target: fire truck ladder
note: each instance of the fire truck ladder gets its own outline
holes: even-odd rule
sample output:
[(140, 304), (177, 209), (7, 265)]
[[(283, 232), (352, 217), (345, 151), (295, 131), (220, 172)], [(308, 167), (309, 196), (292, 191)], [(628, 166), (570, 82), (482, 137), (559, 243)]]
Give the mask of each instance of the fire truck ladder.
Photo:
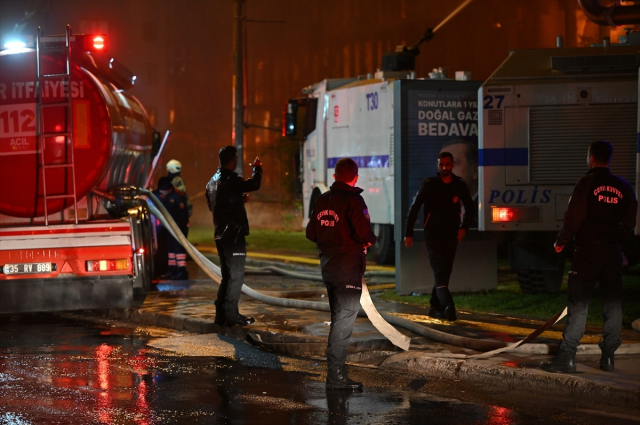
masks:
[[(36, 43), (37, 98), (36, 113), (36, 137), (39, 154), (39, 166), (42, 171), (42, 197), (43, 201), (45, 225), (49, 225), (48, 216), (48, 202), (55, 199), (73, 199), (75, 224), (78, 224), (78, 215), (74, 159), (73, 136), (73, 108), (71, 92), (71, 67), (70, 63), (71, 47), (70, 43), (71, 35), (71, 30), (68, 24), (64, 41), (66, 45), (52, 47), (42, 46), (43, 38), (40, 26), (38, 29)], [(45, 132), (43, 118), (43, 109), (52, 107), (65, 108), (66, 128), (58, 132)], [(56, 74), (43, 74), (41, 66), (41, 54), (50, 52), (59, 52), (65, 56), (66, 62), (62, 73)], [(64, 163), (46, 164), (45, 159), (45, 153), (46, 139), (64, 137)], [(46, 171), (50, 169), (66, 169), (64, 185), (66, 193), (50, 195), (47, 186)], [(64, 94), (65, 100), (58, 102), (43, 103), (43, 87), (46, 80), (62, 79), (61, 89)], [(68, 193), (67, 177), (70, 172), (72, 183), (72, 192)], [(65, 83), (67, 90), (63, 89)], [(64, 221), (64, 214), (61, 219)]]

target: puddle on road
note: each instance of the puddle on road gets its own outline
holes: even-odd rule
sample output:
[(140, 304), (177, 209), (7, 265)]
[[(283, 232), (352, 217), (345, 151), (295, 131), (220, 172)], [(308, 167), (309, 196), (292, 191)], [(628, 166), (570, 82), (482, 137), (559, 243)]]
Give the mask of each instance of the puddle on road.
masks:
[[(396, 391), (382, 385), (370, 385), (361, 393), (326, 391), (324, 383), (323, 364), (282, 357), (258, 350), (243, 342), (217, 335), (177, 336), (155, 339), (149, 347), (150, 336), (133, 328), (86, 325), (52, 316), (37, 315), (10, 322), (0, 317), (0, 423), (22, 425), (42, 423), (161, 424), (234, 423), (240, 424), (291, 423), (322, 424), (326, 423), (391, 424), (423, 423), (427, 417), (431, 424), (498, 424), (526, 423), (531, 419), (505, 408), (460, 402), (454, 399), (444, 399), (414, 391)], [(184, 347), (207, 349), (211, 352), (195, 357)], [(172, 348), (177, 354), (163, 350)], [(181, 353), (176, 347), (185, 348)]]

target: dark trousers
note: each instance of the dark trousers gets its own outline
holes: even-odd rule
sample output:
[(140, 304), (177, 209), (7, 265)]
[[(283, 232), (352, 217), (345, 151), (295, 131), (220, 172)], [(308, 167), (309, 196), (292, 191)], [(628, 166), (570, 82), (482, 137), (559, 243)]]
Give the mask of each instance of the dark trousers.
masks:
[(563, 342), (570, 347), (575, 349), (580, 345), (579, 340), (583, 337), (590, 299), (594, 288), (599, 282), (602, 293), (604, 326), (603, 327), (603, 337), (605, 346), (609, 348), (617, 348), (621, 342), (620, 336), (622, 321), (621, 299), (622, 295), (622, 274), (623, 260), (621, 246), (617, 244), (610, 244), (602, 243), (576, 247), (573, 256), (571, 268), (569, 273), (568, 306), (567, 320), (563, 332)]
[(328, 367), (329, 369), (344, 365), (347, 355), (347, 347), (360, 306), (360, 299), (362, 291), (361, 282), (329, 282), (325, 281), (331, 310), (331, 322), (327, 348), (326, 352)]
[(454, 305), (453, 298), (448, 288), (451, 275), (457, 247), (457, 237), (429, 236), (426, 240), (426, 245), (429, 259), (435, 280), (430, 303), (432, 307), (441, 310), (448, 305)]
[(244, 280), (244, 275), (246, 255), (246, 245), (244, 235), (239, 235), (236, 239), (226, 239), (216, 240), (216, 245), (220, 261), (222, 276), (221, 283), (217, 294), (217, 298), (214, 304), (218, 307), (223, 307), (226, 321), (239, 319), (239, 313), (238, 302)]
[[(165, 230), (167, 237), (167, 249), (169, 253), (180, 254), (186, 254), (186, 249), (182, 246), (178, 240), (171, 235), (171, 233)], [(188, 227), (184, 226), (180, 226), (180, 228), (185, 237), (189, 236), (188, 235)]]

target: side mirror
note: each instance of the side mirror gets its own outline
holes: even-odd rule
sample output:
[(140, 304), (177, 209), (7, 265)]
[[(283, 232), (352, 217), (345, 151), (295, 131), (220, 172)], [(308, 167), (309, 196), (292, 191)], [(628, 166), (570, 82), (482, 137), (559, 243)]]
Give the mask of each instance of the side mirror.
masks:
[(285, 105), (283, 116), (283, 122), (282, 137), (293, 137), (296, 135), (298, 126), (297, 127), (298, 104), (298, 100), (289, 100)]
[(307, 136), (316, 129), (316, 119), (318, 98), (303, 98), (301, 99), (290, 99), (285, 105), (283, 112), (283, 120), (282, 133), (283, 137), (288, 137), (292, 140), (302, 141), (306, 140)]

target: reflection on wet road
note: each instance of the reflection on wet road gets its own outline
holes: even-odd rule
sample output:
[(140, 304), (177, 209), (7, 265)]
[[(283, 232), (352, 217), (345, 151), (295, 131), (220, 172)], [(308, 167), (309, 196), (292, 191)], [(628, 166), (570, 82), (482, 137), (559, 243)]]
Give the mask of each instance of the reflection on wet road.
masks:
[[(417, 391), (427, 380), (410, 378), (400, 391), (386, 384), (368, 385), (362, 393), (326, 391), (324, 387), (324, 364), (282, 357), (260, 351), (243, 342), (211, 334), (203, 348), (210, 351), (186, 356), (151, 347), (146, 344), (152, 337), (157, 342), (197, 338), (168, 332), (154, 335), (131, 328), (74, 322), (47, 315), (0, 317), (0, 424), (168, 424), (224, 423), (231, 424), (419, 424), (495, 424), (536, 423), (540, 420), (508, 408), (439, 397)], [(372, 373), (365, 370), (355, 377), (369, 379)]]

